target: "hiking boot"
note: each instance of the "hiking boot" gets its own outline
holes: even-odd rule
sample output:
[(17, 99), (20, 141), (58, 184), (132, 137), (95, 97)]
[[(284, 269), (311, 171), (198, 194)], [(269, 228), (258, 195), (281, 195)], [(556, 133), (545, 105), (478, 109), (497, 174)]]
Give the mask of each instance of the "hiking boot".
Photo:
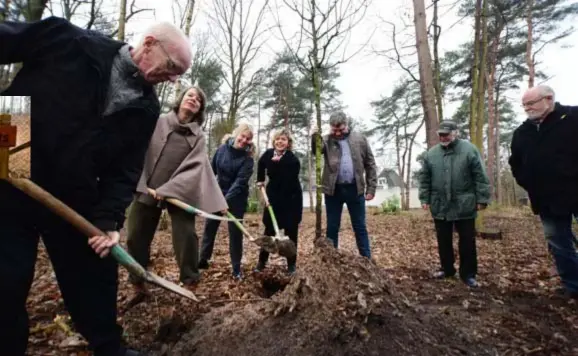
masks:
[(209, 268), (209, 264), (207, 260), (206, 260), (203, 259), (199, 261), (198, 266), (199, 269), (207, 269)]
[(440, 279), (451, 278), (456, 274), (447, 274), (443, 271), (437, 271), (433, 273), (432, 277), (435, 279)]
[(471, 277), (470, 277), (463, 280), (466, 285), (471, 288), (475, 288), (479, 287), (479, 283), (477, 282), (475, 278)]

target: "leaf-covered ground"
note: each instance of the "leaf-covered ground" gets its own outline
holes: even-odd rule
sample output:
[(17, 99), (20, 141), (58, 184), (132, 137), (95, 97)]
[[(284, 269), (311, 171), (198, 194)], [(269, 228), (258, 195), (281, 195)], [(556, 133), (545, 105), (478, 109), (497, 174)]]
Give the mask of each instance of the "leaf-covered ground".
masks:
[[(213, 265), (203, 274), (201, 283), (192, 289), (202, 302), (190, 302), (157, 288), (152, 288), (153, 297), (132, 307), (129, 302), (133, 296), (125, 271), (121, 269), (121, 283), (118, 301), (120, 310), (119, 321), (124, 327), (127, 343), (157, 354), (210, 354), (211, 348), (222, 346), (224, 355), (233, 347), (249, 352), (260, 343), (255, 336), (264, 334), (263, 325), (277, 332), (278, 346), (290, 352), (292, 345), (304, 355), (315, 351), (312, 331), (336, 344), (325, 344), (328, 350), (345, 350), (348, 343), (361, 350), (389, 350), (388, 354), (416, 354), (411, 345), (420, 345), (422, 354), (578, 355), (578, 341), (574, 336), (578, 329), (577, 302), (554, 294), (560, 284), (547, 251), (539, 221), (526, 211), (487, 211), (484, 225), (502, 229), (503, 240), (477, 239), (480, 289), (470, 290), (458, 280), (433, 281), (429, 276), (438, 266), (437, 247), (431, 220), (425, 212), (416, 211), (398, 215), (368, 214), (368, 224), (376, 266), (364, 267), (363, 260), (358, 257), (347, 211), (343, 219), (339, 254), (314, 252), (314, 215), (306, 213), (301, 227), (297, 274), (288, 286), (271, 297), (274, 292), (290, 281), (284, 276), (285, 262), (280, 258), (271, 258), (269, 270), (261, 274), (252, 273), (258, 250), (249, 241), (245, 241), (244, 268), (246, 277), (241, 283), (231, 280), (226, 229), (221, 227), (215, 249)], [(49, 262), (42, 248), (28, 304), (31, 318), (30, 355), (87, 355), (84, 340), (75, 333), (64, 309)], [(168, 231), (159, 231), (154, 241), (152, 253), (154, 272), (176, 282), (178, 274)], [(314, 299), (321, 318), (331, 318), (326, 322), (339, 331), (338, 335), (323, 335), (323, 319), (313, 326), (310, 301)], [(234, 344), (222, 342), (216, 337), (209, 341), (203, 335), (214, 329), (228, 337), (235, 336)], [(248, 215), (247, 221), (250, 231), (261, 231), (260, 216)], [(255, 333), (236, 331), (234, 325), (248, 324), (253, 315)], [(353, 300), (333, 296), (332, 292), (353, 293)], [(283, 318), (286, 334), (274, 322), (275, 318)], [(202, 221), (198, 221), (196, 230), (202, 234)], [(327, 270), (327, 281), (323, 280), (323, 269)], [(399, 320), (391, 316), (400, 315)]]

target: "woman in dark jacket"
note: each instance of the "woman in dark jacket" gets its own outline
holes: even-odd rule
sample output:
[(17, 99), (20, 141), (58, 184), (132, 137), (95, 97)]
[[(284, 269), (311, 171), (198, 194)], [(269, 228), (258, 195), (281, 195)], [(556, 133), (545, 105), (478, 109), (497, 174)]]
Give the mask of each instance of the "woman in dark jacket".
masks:
[[(273, 148), (266, 150), (258, 162), (258, 169), (257, 184), (259, 188), (265, 185), (265, 172), (269, 179), (266, 189), (269, 200), (278, 223), (279, 229), (283, 229), (285, 234), (297, 245), (298, 228), (302, 218), (303, 203), (302, 198), (302, 188), (299, 180), (300, 166), (300, 161), (292, 152), (293, 140), (289, 131), (284, 129), (275, 133), (272, 142)], [(264, 209), (263, 222), (265, 226), (265, 235), (274, 237), (275, 233), (268, 209)], [(269, 255), (267, 251), (261, 249), (256, 270), (257, 272), (265, 268)], [(296, 257), (287, 260), (288, 272), (292, 275), (295, 271)]]
[[(217, 150), (212, 160), (212, 167), (220, 187), (229, 207), (229, 211), (238, 219), (242, 219), (246, 210), (249, 193), (249, 181), (254, 169), (253, 153), (255, 148), (252, 143), (253, 137), (253, 132), (250, 126), (246, 124), (240, 124), (234, 131), (232, 135), (226, 135), (223, 139), (223, 143)], [(232, 221), (228, 224), (229, 236), (229, 248), (232, 267), (233, 278), (242, 279), (241, 262), (243, 251), (243, 234)], [(216, 220), (206, 220), (199, 262), (199, 268), (208, 269), (208, 262), (212, 255), (215, 239), (220, 222)]]

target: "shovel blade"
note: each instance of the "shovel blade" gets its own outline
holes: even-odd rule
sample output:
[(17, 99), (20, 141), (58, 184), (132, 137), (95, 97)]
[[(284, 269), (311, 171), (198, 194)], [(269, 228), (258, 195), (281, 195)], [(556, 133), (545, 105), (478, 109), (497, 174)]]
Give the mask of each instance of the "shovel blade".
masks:
[(194, 294), (193, 292), (165, 279), (164, 279), (157, 275), (148, 271), (146, 280), (149, 282), (187, 298), (196, 302), (199, 302), (198, 298)]

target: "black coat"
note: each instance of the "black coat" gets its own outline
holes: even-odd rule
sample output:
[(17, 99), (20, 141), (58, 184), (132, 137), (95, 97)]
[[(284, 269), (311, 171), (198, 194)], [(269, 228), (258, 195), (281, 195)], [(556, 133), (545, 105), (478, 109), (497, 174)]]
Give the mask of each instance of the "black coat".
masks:
[[(22, 62), (23, 66), (11, 85), (2, 95), (31, 96), (31, 179), (86, 217), (103, 230), (114, 230), (123, 226), (125, 210), (130, 203), (141, 173), (146, 150), (160, 112), (160, 106), (153, 86), (136, 77), (127, 77), (142, 86), (142, 96), (107, 116), (103, 115), (113, 59), (124, 44), (101, 35), (75, 26), (61, 18), (52, 17), (32, 23), (5, 22), (0, 24), (0, 64)], [(0, 187), (0, 194), (17, 200), (16, 207), (25, 205), (45, 212), (12, 188), (3, 183)]]
[(532, 209), (535, 214), (543, 213), (549, 215), (565, 215), (578, 212), (578, 107), (563, 106), (556, 102), (554, 111), (539, 125), (530, 120), (526, 121), (514, 131), (511, 147), (511, 156), (509, 160), (513, 174), (518, 184), (528, 192), (531, 201)]
[[(300, 165), (300, 161), (291, 151), (287, 151), (278, 162), (272, 161), (274, 149), (268, 149), (263, 153), (258, 162), (257, 182), (265, 182), (265, 172), (269, 179), (266, 190), (270, 203), (272, 207), (280, 229), (291, 228), (296, 228), (302, 219), (303, 202), (302, 189), (299, 181)], [(263, 217), (263, 222), (269, 231), (273, 230), (272, 224), (268, 210), (265, 210)]]

